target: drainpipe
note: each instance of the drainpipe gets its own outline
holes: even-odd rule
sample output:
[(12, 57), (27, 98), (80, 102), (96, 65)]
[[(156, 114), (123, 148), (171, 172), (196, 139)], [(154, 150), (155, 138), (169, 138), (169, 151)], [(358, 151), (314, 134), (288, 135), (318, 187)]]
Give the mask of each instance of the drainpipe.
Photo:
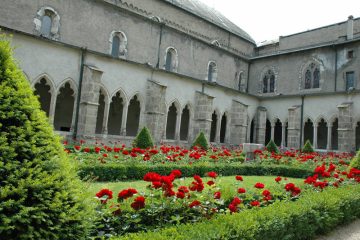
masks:
[(337, 70), (338, 56), (337, 48), (334, 44), (333, 48), (334, 46), (335, 54), (335, 60), (334, 75), (335, 73), (334, 80), (334, 92), (338, 91), (337, 90), (337, 72), (338, 72)]
[(247, 73), (248, 71), (247, 76), (247, 80), (246, 93), (250, 92), (249, 91), (249, 84), (250, 74), (250, 70), (251, 62), (248, 63), (248, 68)]
[(304, 103), (305, 95), (302, 95), (301, 98), (301, 110), (300, 125), (300, 141), (299, 144), (301, 150), (302, 147), (302, 141), (303, 129), (303, 125), (304, 109)]
[(162, 43), (163, 27), (166, 24), (162, 23), (160, 25), (160, 34), (159, 38), (158, 51), (157, 61), (156, 68), (159, 68), (160, 60), (161, 42)]
[(84, 62), (85, 56), (87, 49), (85, 48), (81, 48), (81, 54), (80, 67), (79, 84), (77, 96), (77, 100), (75, 116), (75, 123), (73, 135), (73, 137), (75, 140), (77, 135), (78, 129), (78, 122), (79, 116), (80, 104), (82, 88), (83, 76), (84, 66)]

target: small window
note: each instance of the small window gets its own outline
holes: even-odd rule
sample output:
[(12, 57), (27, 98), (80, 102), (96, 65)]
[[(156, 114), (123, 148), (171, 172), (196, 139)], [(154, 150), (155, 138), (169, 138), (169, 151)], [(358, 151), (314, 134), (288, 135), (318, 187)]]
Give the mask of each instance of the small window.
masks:
[(215, 62), (209, 62), (208, 69), (208, 79), (206, 79), (210, 82), (216, 82), (217, 76), (217, 70)]
[(166, 52), (165, 61), (165, 65), (164, 67), (166, 71), (177, 72), (177, 68), (178, 62), (177, 52), (175, 48), (171, 47), (169, 47)]
[(348, 89), (353, 88), (355, 87), (354, 84), (354, 73), (353, 71), (351, 72), (346, 72), (346, 90), (350, 90)]
[(272, 70), (268, 70), (264, 76), (263, 79), (263, 88), (262, 92), (265, 93), (273, 93), (275, 90), (275, 75), (273, 71)]
[(320, 88), (320, 70), (318, 66), (314, 63), (310, 63), (312, 64), (309, 64), (305, 72), (304, 77), (304, 89), (319, 88)]
[(46, 15), (44, 17), (43, 15), (41, 26), (40, 32), (42, 36), (49, 37), (51, 33), (52, 20), (50, 16)]
[(119, 58), (126, 58), (127, 52), (127, 39), (126, 35), (122, 32), (118, 31), (113, 31), (110, 36), (109, 43), (110, 41), (110, 50), (109, 52), (112, 57)]
[(349, 50), (348, 52), (347, 50), (347, 59), (350, 59), (354, 58), (354, 51), (353, 50)]
[(34, 18), (35, 30), (39, 35), (48, 38), (54, 39), (58, 39), (59, 37), (60, 20), (60, 16), (58, 14), (53, 8), (49, 7), (42, 7), (37, 13), (36, 17)]
[(114, 57), (118, 57), (119, 55), (120, 39), (116, 34), (113, 38), (112, 44), (112, 48), (111, 55)]

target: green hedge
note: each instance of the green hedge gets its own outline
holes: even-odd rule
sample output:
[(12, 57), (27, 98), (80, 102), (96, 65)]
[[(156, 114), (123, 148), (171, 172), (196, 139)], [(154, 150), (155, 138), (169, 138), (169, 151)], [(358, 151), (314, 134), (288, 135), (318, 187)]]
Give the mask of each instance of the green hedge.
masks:
[(156, 172), (160, 174), (169, 174), (172, 170), (177, 169), (181, 170), (183, 177), (191, 177), (196, 174), (203, 176), (208, 172), (214, 171), (223, 176), (240, 175), (256, 175), (260, 176), (267, 175), (272, 175), (289, 177), (302, 178), (312, 175), (312, 171), (308, 169), (291, 167), (290, 166), (274, 165), (243, 164), (218, 164), (214, 165), (208, 164), (184, 165), (169, 164), (163, 165), (133, 165), (111, 164), (98, 164), (94, 165), (80, 165), (78, 174), (83, 179), (94, 177), (99, 181), (115, 181), (133, 179), (142, 179), (147, 172)]
[(157, 232), (130, 234), (119, 239), (133, 239), (131, 240), (154, 239), (160, 240), (175, 239), (179, 240), (186, 239), (225, 239), (260, 240), (264, 239), (271, 240), (287, 239), (291, 240), (304, 239), (312, 239), (317, 235), (323, 234), (330, 231), (339, 225), (349, 222), (360, 216), (360, 185), (352, 185), (343, 187), (339, 189), (328, 189), (320, 193), (316, 192), (312, 192), (302, 196), (298, 201), (292, 202), (278, 202), (268, 207), (256, 209), (246, 210), (238, 214), (230, 215), (222, 215), (216, 218), (201, 223), (181, 225), (163, 229)]

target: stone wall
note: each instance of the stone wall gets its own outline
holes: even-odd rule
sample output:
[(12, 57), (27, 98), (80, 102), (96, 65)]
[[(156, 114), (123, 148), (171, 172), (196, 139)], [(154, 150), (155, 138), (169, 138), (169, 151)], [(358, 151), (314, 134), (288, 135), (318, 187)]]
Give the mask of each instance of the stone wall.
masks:
[(290, 148), (299, 149), (300, 147), (300, 140), (301, 128), (300, 124), (301, 120), (301, 106), (293, 106), (288, 109), (288, 131), (287, 146)]
[(196, 92), (195, 95), (195, 110), (194, 115), (193, 136), (194, 140), (200, 132), (203, 131), (205, 135), (208, 140), (210, 139), (210, 134), (212, 118), (213, 101), (214, 97), (201, 92)]
[(259, 106), (257, 110), (257, 111), (255, 119), (255, 142), (261, 144), (265, 144), (266, 127), (267, 113), (267, 109), (263, 107)]
[(231, 111), (230, 132), (230, 143), (236, 145), (238, 145), (246, 142), (247, 122), (247, 106), (240, 102), (233, 99), (232, 104)]
[(338, 134), (338, 146), (340, 151), (348, 151), (346, 152), (352, 151), (355, 149), (354, 140), (353, 122), (353, 103), (351, 102), (347, 102), (337, 106), (339, 111)]

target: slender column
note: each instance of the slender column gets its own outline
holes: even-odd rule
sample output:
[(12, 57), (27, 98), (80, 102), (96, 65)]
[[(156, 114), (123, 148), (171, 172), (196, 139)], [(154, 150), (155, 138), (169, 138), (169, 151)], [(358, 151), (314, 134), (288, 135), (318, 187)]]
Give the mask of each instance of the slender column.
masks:
[(180, 141), (180, 131), (181, 121), (182, 111), (178, 110), (177, 109), (177, 113), (178, 111), (176, 121), (175, 136), (175, 140)]
[(121, 126), (121, 130), (120, 135), (125, 136), (126, 136), (126, 129), (127, 119), (128, 109), (130, 102), (126, 102), (128, 103), (124, 104), (122, 116)]
[(73, 132), (74, 131), (75, 123), (76, 110), (78, 109), (76, 109), (77, 103), (77, 97), (75, 93), (74, 95), (74, 104), (72, 116), (71, 127), (70, 132)]
[(317, 147), (317, 141), (318, 135), (317, 137), (318, 129), (318, 123), (314, 123), (313, 126), (313, 148), (316, 149)]
[(282, 134), (281, 143), (281, 147), (285, 147), (286, 142), (285, 144), (286, 134), (286, 123), (284, 124), (282, 124)]
[(221, 118), (222, 116), (220, 115), (218, 116), (217, 117), (217, 121), (216, 130), (215, 141), (216, 143), (220, 143), (220, 136), (221, 122)]
[(327, 128), (327, 150), (331, 150), (332, 146), (332, 126), (330, 123)]
[(274, 140), (275, 128), (275, 124), (273, 123), (271, 123), (271, 140), (275, 141)]
[(49, 111), (49, 123), (52, 125), (54, 125), (54, 118), (56, 106), (57, 94), (55, 91), (54, 92), (50, 92), (51, 94), (50, 106)]
[(110, 103), (109, 98), (105, 103), (104, 114), (103, 119), (102, 134), (103, 134), (107, 135), (108, 133), (108, 126), (109, 110), (111, 102)]

